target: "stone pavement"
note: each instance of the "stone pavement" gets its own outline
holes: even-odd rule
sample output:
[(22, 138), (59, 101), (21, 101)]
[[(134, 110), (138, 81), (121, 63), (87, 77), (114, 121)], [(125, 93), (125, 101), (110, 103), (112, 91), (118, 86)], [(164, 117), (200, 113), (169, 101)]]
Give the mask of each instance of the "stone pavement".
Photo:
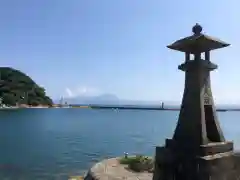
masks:
[(119, 163), (117, 158), (113, 158), (111, 159), (107, 159), (100, 162), (94, 165), (88, 172), (84, 179), (85, 180), (152, 180), (153, 174), (154, 173), (144, 172), (139, 172), (141, 173), (130, 171), (132, 170), (128, 170), (127, 165), (123, 165)]

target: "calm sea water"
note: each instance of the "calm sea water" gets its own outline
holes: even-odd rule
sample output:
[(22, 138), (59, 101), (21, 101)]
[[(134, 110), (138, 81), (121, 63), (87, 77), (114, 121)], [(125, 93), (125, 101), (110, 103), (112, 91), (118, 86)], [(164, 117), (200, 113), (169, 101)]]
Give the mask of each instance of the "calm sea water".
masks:
[[(121, 110), (117, 111), (107, 110), (73, 109), (32, 109), (10, 110), (0, 111), (0, 179), (11, 179), (15, 180), (22, 179), (26, 180), (39, 179), (66, 179), (70, 176), (76, 175), (80, 175), (92, 165), (98, 161), (108, 157), (121, 156), (124, 152), (133, 153), (140, 153), (153, 155), (155, 150), (154, 146), (163, 144), (165, 139), (172, 136), (176, 123), (179, 112), (171, 111), (155, 111), (133, 110)], [(234, 140), (236, 149), (240, 149), (240, 137), (239, 120), (240, 112), (218, 112), (221, 125), (227, 139)]]

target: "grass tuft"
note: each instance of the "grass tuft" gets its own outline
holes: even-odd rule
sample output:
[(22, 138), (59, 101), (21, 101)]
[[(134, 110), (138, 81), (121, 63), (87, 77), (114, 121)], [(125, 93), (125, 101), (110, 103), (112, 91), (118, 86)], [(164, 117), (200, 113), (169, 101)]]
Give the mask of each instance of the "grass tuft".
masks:
[(135, 156), (123, 157), (119, 159), (119, 163), (122, 164), (128, 165), (128, 166), (131, 170), (138, 171), (138, 172), (141, 171), (149, 170), (153, 168), (153, 159), (147, 156), (137, 155)]

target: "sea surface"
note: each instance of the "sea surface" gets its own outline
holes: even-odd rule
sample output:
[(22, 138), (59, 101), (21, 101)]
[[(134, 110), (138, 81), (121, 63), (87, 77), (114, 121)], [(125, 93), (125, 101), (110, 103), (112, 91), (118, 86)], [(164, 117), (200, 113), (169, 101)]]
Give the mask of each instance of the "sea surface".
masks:
[[(50, 180), (54, 179), (59, 180), (66, 180), (70, 176), (81, 175), (96, 162), (109, 157), (121, 156), (127, 151), (129, 154), (138, 153), (149, 155), (154, 155), (155, 146), (164, 144), (165, 138), (171, 138), (175, 127), (179, 112), (178, 111), (122, 110), (117, 111), (109, 110), (74, 109), (70, 108), (62, 109), (28, 109), (6, 110), (0, 111), (0, 179), (18, 180), (32, 180), (39, 179)], [(235, 142), (235, 149), (240, 149), (240, 112), (218, 112), (220, 122), (226, 138)]]

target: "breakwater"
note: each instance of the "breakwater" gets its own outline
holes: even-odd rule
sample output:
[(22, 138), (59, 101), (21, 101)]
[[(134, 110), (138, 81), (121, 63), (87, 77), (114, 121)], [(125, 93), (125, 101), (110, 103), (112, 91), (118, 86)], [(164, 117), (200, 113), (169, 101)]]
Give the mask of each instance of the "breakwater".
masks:
[[(111, 109), (115, 110), (119, 109), (140, 110), (154, 110), (171, 111), (178, 111), (181, 109), (178, 107), (165, 107), (147, 106), (129, 105), (80, 105), (70, 104), (69, 107), (76, 108), (83, 108), (100, 109)], [(218, 112), (235, 111), (240, 111), (240, 109), (238, 108), (218, 108), (217, 110)]]

